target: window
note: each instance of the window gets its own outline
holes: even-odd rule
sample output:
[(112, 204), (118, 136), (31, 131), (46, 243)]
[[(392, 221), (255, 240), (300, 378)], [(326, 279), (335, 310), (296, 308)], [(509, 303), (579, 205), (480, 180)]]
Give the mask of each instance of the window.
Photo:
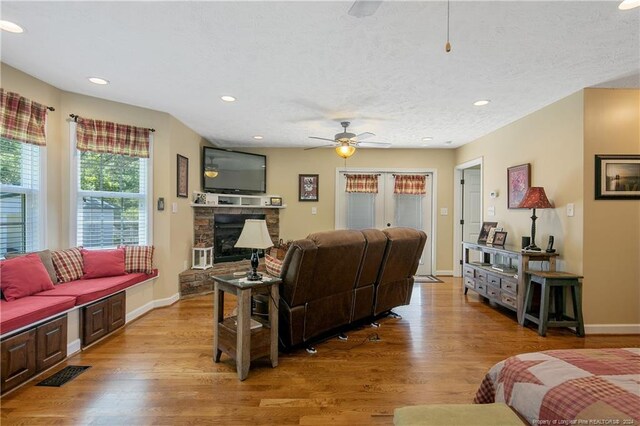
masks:
[(44, 162), (44, 149), (38, 146), (19, 142), (4, 138), (0, 138), (0, 256), (4, 256), (8, 252), (25, 252), (38, 250), (43, 247), (44, 231), (41, 220), (44, 216), (43, 190), (41, 192), (41, 172)]
[(130, 245), (145, 245), (150, 243), (148, 236), (149, 227), (148, 222), (148, 159), (108, 153), (85, 152), (76, 150), (77, 172), (76, 219), (76, 244), (89, 248), (113, 248), (121, 244)]

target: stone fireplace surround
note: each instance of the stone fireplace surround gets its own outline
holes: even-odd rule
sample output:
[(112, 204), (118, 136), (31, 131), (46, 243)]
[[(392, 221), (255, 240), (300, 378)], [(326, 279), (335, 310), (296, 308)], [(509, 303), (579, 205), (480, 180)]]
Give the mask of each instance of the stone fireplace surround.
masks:
[[(275, 245), (279, 239), (279, 209), (273, 208), (222, 207), (217, 206), (193, 206), (194, 212), (194, 221), (193, 225), (194, 233), (194, 246), (209, 247), (214, 246), (214, 215), (221, 214), (253, 215), (257, 214), (264, 215), (269, 234)], [(179, 283), (180, 297), (182, 298), (209, 293), (213, 292), (213, 281), (209, 279), (210, 275), (221, 275), (241, 271), (246, 271), (250, 269), (250, 260), (245, 260), (233, 262), (214, 263), (214, 267), (207, 270), (199, 270), (189, 269), (179, 274)], [(263, 261), (258, 270), (264, 270)]]

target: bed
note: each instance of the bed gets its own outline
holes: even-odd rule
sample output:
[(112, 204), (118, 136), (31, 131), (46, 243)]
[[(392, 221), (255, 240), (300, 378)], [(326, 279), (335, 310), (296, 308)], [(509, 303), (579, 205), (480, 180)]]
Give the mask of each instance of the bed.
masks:
[(500, 362), (490, 369), (478, 389), (474, 402), (480, 404), (498, 402), (504, 402), (531, 424), (540, 425), (640, 425), (640, 348), (554, 350), (516, 355)]

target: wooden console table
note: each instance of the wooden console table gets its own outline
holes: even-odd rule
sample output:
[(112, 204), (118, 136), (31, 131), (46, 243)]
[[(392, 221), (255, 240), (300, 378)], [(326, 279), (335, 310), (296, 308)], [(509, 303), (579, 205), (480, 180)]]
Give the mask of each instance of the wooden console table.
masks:
[[(232, 275), (218, 276), (211, 275), (214, 282), (214, 341), (213, 345), (214, 361), (219, 362), (222, 351), (236, 360), (236, 368), (240, 380), (245, 380), (248, 374), (251, 361), (259, 358), (268, 356), (274, 369), (278, 364), (278, 318), (277, 305), (279, 301), (279, 289), (280, 279), (264, 276), (262, 281), (247, 281), (243, 278), (239, 278)], [(269, 292), (270, 296), (268, 320), (251, 314), (251, 295), (259, 292)], [(238, 301), (238, 316), (223, 318), (224, 292), (235, 294)], [(258, 328), (251, 328), (252, 319), (261, 324)]]
[[(526, 272), (529, 268), (529, 263), (536, 261), (549, 263), (547, 270), (555, 272), (558, 253), (534, 252), (525, 252), (515, 246), (497, 246), (468, 242), (463, 242), (464, 253), (463, 266), (463, 277), (465, 288), (465, 294), (470, 289), (487, 298), (491, 301), (516, 311), (518, 322), (523, 326), (525, 309), (524, 307), (526, 286), (529, 277)], [(473, 251), (481, 253), (481, 260), (473, 263), (469, 253)], [(500, 270), (495, 269), (495, 265), (501, 265)]]

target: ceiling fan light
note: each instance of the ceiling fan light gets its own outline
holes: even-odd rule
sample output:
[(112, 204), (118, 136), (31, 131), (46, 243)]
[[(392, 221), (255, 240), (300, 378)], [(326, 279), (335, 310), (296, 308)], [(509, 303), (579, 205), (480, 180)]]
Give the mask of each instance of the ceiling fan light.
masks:
[(204, 173), (206, 177), (210, 178), (214, 178), (218, 176), (219, 172), (216, 170), (206, 170)]
[(336, 153), (341, 157), (346, 159), (353, 155), (355, 153), (356, 149), (355, 147), (347, 144), (346, 144), (336, 147)]
[(623, 0), (618, 7), (621, 10), (629, 10), (640, 6), (640, 0)]

